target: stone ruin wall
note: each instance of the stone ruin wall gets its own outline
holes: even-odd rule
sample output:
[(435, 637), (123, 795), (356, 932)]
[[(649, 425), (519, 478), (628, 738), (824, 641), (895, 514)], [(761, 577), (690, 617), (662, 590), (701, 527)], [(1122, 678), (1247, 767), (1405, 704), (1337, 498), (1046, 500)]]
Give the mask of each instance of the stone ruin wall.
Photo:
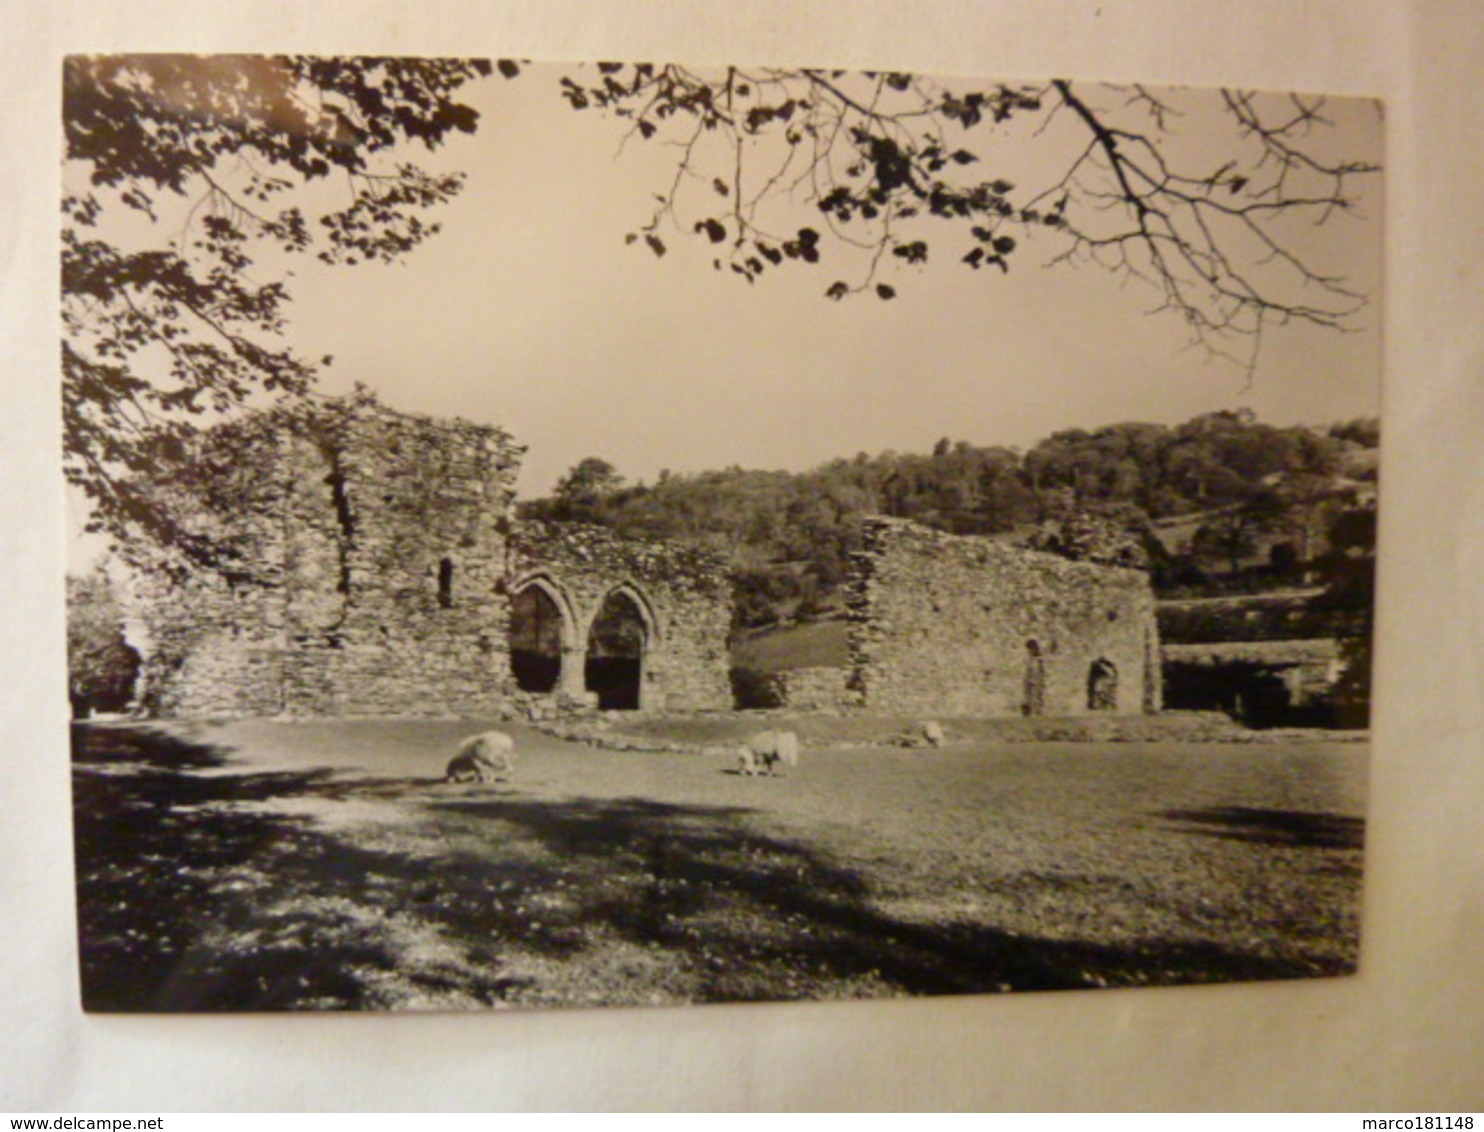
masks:
[(240, 548), (245, 568), (231, 575), (198, 569), (182, 584), (161, 573), (135, 572), (127, 599), (145, 662), (138, 701), (147, 714), (165, 717), (483, 715), (501, 713), (516, 699), (510, 654), (511, 596), (533, 577), (558, 596), (568, 620), (567, 685), (574, 701), (585, 702), (582, 680), (589, 631), (605, 599), (617, 590), (630, 598), (646, 623), (642, 707), (677, 710), (731, 708), (727, 647), (732, 601), (729, 573), (716, 556), (667, 544), (621, 540), (601, 528), (524, 526), (518, 546), (511, 540), (513, 487), (523, 449), (501, 430), (391, 412), (366, 395), (326, 403), (309, 414), (262, 414), (209, 432), (204, 443), (216, 446), (215, 458), (203, 458), (178, 490), (161, 485), (179, 507), (193, 508), (196, 523)]
[(778, 704), (801, 710), (836, 712), (843, 712), (860, 706), (860, 696), (851, 686), (851, 670), (847, 668), (816, 666), (782, 671), (774, 675), (774, 688)]
[(144, 711), (162, 716), (480, 714), (498, 709), (509, 683), (508, 606), (499, 584), (504, 575), (511, 500), (521, 449), (501, 430), (389, 412), (366, 396), (328, 403), (306, 418), (261, 415), (235, 439), (226, 475), (236, 481), (223, 496), (235, 504), (221, 523), (244, 548), (251, 576), (230, 580), (203, 570), (182, 586), (157, 575), (135, 578), (132, 613), (143, 626), (146, 661), (140, 698)]
[[(235, 460), (177, 490), (171, 483), (152, 485), (170, 501), (171, 510), (190, 516), (192, 525), (241, 555), (241, 563), (227, 574), (194, 568), (186, 581), (175, 581), (164, 560), (127, 569), (121, 597), (126, 617), (126, 634), (142, 658), (136, 693), (139, 709), (149, 716), (220, 716), (279, 713), (282, 705), (282, 672), (286, 631), (283, 602), (285, 546), (282, 507), (288, 490), (282, 454), (272, 436), (233, 426), (215, 431), (210, 438), (238, 451)], [(198, 492), (209, 496), (204, 506)]]
[[(159, 716), (483, 715), (501, 712), (517, 698), (510, 657), (511, 599), (528, 585), (552, 597), (563, 618), (560, 693), (584, 703), (583, 670), (591, 629), (606, 599), (619, 592), (638, 610), (644, 637), (640, 706), (647, 710), (729, 710), (733, 704), (727, 647), (733, 591), (724, 561), (699, 549), (618, 537), (599, 527), (510, 523), (513, 489), (522, 449), (499, 429), (392, 413), (364, 396), (325, 404), (307, 417), (261, 416), (211, 435), (224, 449), (194, 472), (188, 491), (217, 499), (200, 519), (242, 547), (249, 569), (236, 578), (203, 571), (183, 586), (157, 574), (135, 575), (131, 618), (143, 627), (141, 708)], [(785, 673), (783, 696), (797, 707), (1009, 716), (1025, 711), (1029, 641), (1041, 652), (1044, 715), (1087, 714), (1091, 665), (1106, 661), (1118, 674), (1112, 710), (1129, 715), (1159, 707), (1158, 639), (1148, 581), (1140, 572), (1071, 562), (985, 540), (947, 535), (903, 521), (868, 520), (849, 595), (852, 621), (850, 667)]]
[(730, 572), (723, 558), (697, 548), (645, 540), (624, 539), (601, 527), (572, 524), (519, 523), (512, 539), (508, 588), (511, 596), (534, 584), (554, 600), (563, 617), (561, 691), (572, 699), (581, 699), (583, 663), (591, 629), (607, 597), (618, 591), (637, 607), (646, 627), (640, 706), (643, 710), (729, 710), (732, 706), (728, 646), (733, 600)]
[[(1108, 709), (1122, 715), (1159, 710), (1159, 648), (1152, 593), (1146, 576), (1140, 571), (1076, 562), (983, 539), (949, 535), (899, 519), (868, 520), (847, 599), (852, 614), (850, 684), (868, 710), (955, 715), (1015, 716), (1028, 713), (1062, 717), (1088, 714), (1091, 667), (1100, 660), (1113, 665), (1117, 691)], [(1027, 705), (1028, 668), (1040, 667), (1040, 704)]]
[(394, 414), (372, 408), (349, 412), (318, 445), (308, 474), (299, 479), (287, 502), (287, 621), (291, 632), (285, 668), (285, 710), (290, 715), (479, 714), (498, 708), (509, 681), (508, 606), (499, 586), (504, 575), (511, 504), (522, 449), (501, 431), (465, 423)]

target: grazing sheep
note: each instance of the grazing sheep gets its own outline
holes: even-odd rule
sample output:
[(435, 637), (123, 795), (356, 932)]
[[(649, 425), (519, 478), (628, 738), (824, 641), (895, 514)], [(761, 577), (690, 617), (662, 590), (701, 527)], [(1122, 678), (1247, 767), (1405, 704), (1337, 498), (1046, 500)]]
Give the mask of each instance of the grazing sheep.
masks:
[(488, 783), (501, 780), (512, 772), (516, 756), (514, 741), (510, 735), (497, 731), (490, 731), (464, 739), (446, 769), (446, 780), (455, 783), (477, 782)]
[(790, 731), (765, 731), (755, 735), (739, 750), (739, 772), (748, 775), (757, 775), (765, 772), (772, 777), (778, 764), (782, 763), (791, 769), (798, 765), (799, 745), (796, 734)]
[(928, 745), (935, 748), (941, 747), (946, 740), (942, 726), (936, 721), (929, 720), (922, 724), (922, 735)]

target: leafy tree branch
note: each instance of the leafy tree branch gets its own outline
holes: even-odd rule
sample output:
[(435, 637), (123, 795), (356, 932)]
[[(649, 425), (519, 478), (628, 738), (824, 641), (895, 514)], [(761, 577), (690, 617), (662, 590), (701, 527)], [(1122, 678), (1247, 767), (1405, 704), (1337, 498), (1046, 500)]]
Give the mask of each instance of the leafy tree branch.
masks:
[[(434, 149), (454, 134), (474, 131), (479, 114), (457, 98), (465, 83), (491, 73), (490, 63), (464, 60), (152, 55), (68, 57), (64, 66), (65, 180), (62, 246), (64, 428), (67, 476), (93, 503), (92, 527), (127, 548), (136, 534), (187, 563), (215, 563), (222, 547), (148, 494), (145, 478), (182, 461), (203, 418), (217, 417), (260, 396), (301, 396), (311, 391), (319, 359), (305, 359), (283, 343), (289, 294), (287, 263), (301, 254), (335, 265), (398, 261), (439, 230), (422, 213), (450, 200), (463, 185), (459, 174), (434, 174), (391, 156), (408, 142)], [(329, 190), (333, 177), (343, 181), (343, 193)]]
[[(575, 110), (597, 109), (629, 123), (626, 138), (670, 146), (676, 150), (676, 172), (649, 219), (628, 237), (662, 256), (669, 228), (702, 236), (715, 248), (714, 266), (752, 281), (787, 262), (817, 265), (827, 251), (850, 269), (823, 289), (833, 299), (868, 290), (885, 300), (896, 296), (888, 267), (911, 268), (946, 253), (972, 268), (1008, 273), (1032, 240), (1047, 245), (1044, 262), (1093, 265), (1149, 285), (1158, 296), (1155, 307), (1184, 320), (1193, 345), (1254, 368), (1265, 328), (1294, 321), (1337, 331), (1350, 328), (1366, 297), (1318, 261), (1303, 232), (1354, 209), (1359, 185), (1379, 167), (1369, 160), (1332, 157), (1324, 99), (1233, 91), (1152, 93), (1149, 89), (1052, 82), (963, 89), (908, 74), (733, 67), (711, 73), (673, 65), (603, 63), (594, 79), (562, 78), (562, 93)], [(821, 226), (783, 224), (789, 202), (817, 207)], [(1219, 136), (1207, 136), (1214, 111)]]

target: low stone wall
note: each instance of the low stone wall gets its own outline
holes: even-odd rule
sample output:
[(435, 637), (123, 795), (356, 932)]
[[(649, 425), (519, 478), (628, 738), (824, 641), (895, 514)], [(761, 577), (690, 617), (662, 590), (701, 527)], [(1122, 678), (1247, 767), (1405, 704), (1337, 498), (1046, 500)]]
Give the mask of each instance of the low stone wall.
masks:
[(802, 710), (844, 711), (859, 706), (860, 696), (849, 687), (850, 669), (837, 667), (811, 667), (783, 671), (774, 675), (780, 705)]
[(1222, 709), (1254, 726), (1267, 727), (1279, 725), (1335, 726), (1334, 688), (1342, 670), (1341, 642), (1331, 639), (1283, 641), (1277, 640), (1167, 645), (1163, 648), (1165, 673), (1170, 690), (1170, 702), (1179, 708)]

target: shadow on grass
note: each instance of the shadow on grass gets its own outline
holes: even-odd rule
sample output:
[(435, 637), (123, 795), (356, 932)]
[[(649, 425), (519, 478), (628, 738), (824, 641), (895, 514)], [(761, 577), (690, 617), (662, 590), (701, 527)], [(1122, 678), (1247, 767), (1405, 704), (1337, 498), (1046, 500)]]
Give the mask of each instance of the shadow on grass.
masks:
[(71, 759), (74, 767), (107, 768), (122, 765), (144, 764), (162, 770), (208, 769), (222, 767), (229, 761), (231, 749), (197, 743), (164, 729), (137, 725), (106, 725), (72, 722), (71, 727)]
[(872, 907), (868, 886), (857, 871), (829, 860), (797, 842), (765, 836), (746, 828), (747, 810), (674, 806), (641, 799), (551, 803), (511, 800), (449, 804), (449, 809), (531, 834), (566, 865), (568, 875), (596, 890), (600, 876), (627, 873), (638, 880), (589, 901), (575, 914), (579, 925), (618, 933), (637, 944), (682, 951), (707, 962), (698, 973), (697, 997), (709, 1001), (835, 996), (842, 986), (874, 987), (878, 993), (945, 994), (1132, 984), (1274, 979), (1339, 973), (1346, 968), (1316, 969), (1315, 965), (1231, 950), (1208, 942), (1153, 942), (1130, 947), (1019, 936), (982, 924), (950, 920), (929, 924), (895, 918)]
[(1219, 807), (1205, 809), (1164, 811), (1160, 816), (1182, 826), (1191, 832), (1221, 838), (1281, 847), (1358, 850), (1364, 847), (1364, 819), (1338, 814), (1236, 807)]
[[(929, 994), (1300, 977), (1343, 972), (1348, 966), (1281, 959), (1202, 941), (1151, 941), (1128, 947), (1015, 935), (983, 923), (894, 918), (874, 903), (867, 877), (800, 842), (760, 832), (746, 808), (671, 805), (646, 799), (536, 801), (509, 789), (443, 790), (431, 779), (342, 779), (325, 770), (232, 774), (227, 752), (193, 745), (162, 732), (83, 728), (76, 739), (75, 805), (83, 1000), (90, 1011), (357, 1009), (387, 1005), (500, 1004), (647, 1000), (649, 990), (693, 1001), (829, 998), (845, 995)], [(326, 828), (292, 802), (372, 804), (409, 827), (430, 819), (433, 841)]]
[(234, 987), (204, 941), (237, 902), (223, 880), (250, 863), (274, 859), (298, 834), (302, 823), (226, 808), (244, 801), (260, 801), (307, 788), (314, 773), (197, 777), (176, 770), (149, 768), (126, 774), (74, 773), (74, 819), (80, 959), (83, 1005), (90, 1010), (200, 1010), (271, 1007), (280, 994), (250, 978)]

